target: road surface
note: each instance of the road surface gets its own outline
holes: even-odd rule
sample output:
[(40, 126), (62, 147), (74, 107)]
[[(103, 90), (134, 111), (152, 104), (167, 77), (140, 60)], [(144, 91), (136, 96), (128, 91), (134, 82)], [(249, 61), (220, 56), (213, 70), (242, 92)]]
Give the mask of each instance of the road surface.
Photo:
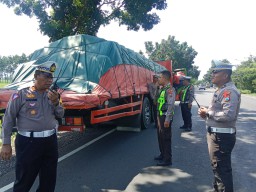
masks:
[[(169, 167), (157, 167), (153, 157), (159, 154), (158, 149), (156, 133), (156, 129), (152, 127), (140, 132), (124, 132), (112, 130), (102, 137), (84, 145), (75, 151), (70, 150), (71, 154), (63, 157), (59, 163), (58, 168), (58, 177), (57, 181), (56, 192), (122, 192), (120, 191), (130, 192), (205, 192), (211, 189), (211, 184), (213, 175), (211, 169), (207, 149), (205, 123), (197, 114), (197, 104), (194, 102), (192, 110), (193, 114), (193, 128), (192, 132), (183, 132), (179, 128), (182, 124), (181, 112), (177, 102), (176, 104), (175, 117), (173, 124), (173, 165)], [(256, 188), (256, 157), (255, 153), (256, 149), (256, 99), (252, 97), (244, 96), (242, 98), (241, 108), (237, 125), (237, 141), (232, 156), (233, 175), (235, 192), (254, 192)], [(213, 89), (196, 91), (196, 98), (200, 104), (207, 106), (211, 99), (213, 93)], [(36, 191), (36, 182), (31, 191)], [(5, 185), (1, 184), (0, 191)]]

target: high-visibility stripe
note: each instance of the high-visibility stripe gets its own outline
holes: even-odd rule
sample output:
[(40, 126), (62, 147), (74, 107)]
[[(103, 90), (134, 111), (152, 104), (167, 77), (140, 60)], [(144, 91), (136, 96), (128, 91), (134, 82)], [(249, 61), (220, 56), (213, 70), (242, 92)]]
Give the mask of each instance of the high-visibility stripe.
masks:
[(188, 85), (188, 86), (184, 88), (184, 91), (182, 97), (182, 102), (184, 102), (187, 91), (190, 87), (190, 85)]

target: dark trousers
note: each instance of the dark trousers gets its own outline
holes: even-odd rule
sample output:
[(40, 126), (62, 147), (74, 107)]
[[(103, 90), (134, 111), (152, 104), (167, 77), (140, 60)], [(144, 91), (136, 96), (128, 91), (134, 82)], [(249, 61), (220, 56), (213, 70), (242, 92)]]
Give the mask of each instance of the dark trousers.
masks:
[(172, 160), (172, 150), (171, 146), (172, 140), (172, 134), (171, 127), (172, 121), (170, 121), (170, 126), (167, 128), (164, 127), (165, 116), (164, 115), (162, 116), (158, 116), (158, 119), (160, 126), (157, 127), (158, 142), (159, 146), (160, 154), (165, 162), (171, 162)]
[(154, 119), (155, 127), (157, 127), (157, 105), (154, 105), (153, 103), (152, 107), (153, 111), (153, 115)]
[(54, 192), (56, 181), (57, 171), (58, 153), (57, 138), (56, 134), (49, 137), (43, 138), (36, 138), (30, 137), (32, 138), (22, 136), (17, 134), (15, 142), (16, 154), (16, 178), (13, 189), (14, 192), (28, 192), (32, 186), (38, 174), (39, 174), (39, 184), (37, 192)]
[(236, 140), (236, 134), (213, 133), (207, 133), (207, 140), (212, 169), (214, 174), (214, 177), (213, 186), (216, 192), (233, 192), (233, 179), (232, 175), (231, 158), (231, 153), (234, 147)]
[(184, 125), (185, 127), (190, 128), (192, 127), (192, 121), (191, 116), (192, 118), (191, 108), (188, 107), (188, 103), (181, 103), (180, 107), (181, 106), (182, 119), (183, 117)]

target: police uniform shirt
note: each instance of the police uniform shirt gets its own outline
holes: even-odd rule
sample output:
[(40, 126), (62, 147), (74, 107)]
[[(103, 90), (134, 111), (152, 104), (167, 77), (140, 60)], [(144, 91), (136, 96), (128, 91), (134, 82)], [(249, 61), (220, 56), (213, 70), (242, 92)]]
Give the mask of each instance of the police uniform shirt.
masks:
[[(194, 86), (192, 84), (188, 84), (190, 85), (184, 87), (180, 94), (181, 94), (181, 99), (180, 97), (181, 103), (190, 103), (190, 104), (192, 103), (194, 98), (193, 99), (194, 95)], [(185, 91), (186, 91), (186, 95), (184, 95), (184, 102), (183, 99), (183, 95)], [(186, 90), (187, 89), (187, 92)]]
[(191, 104), (193, 102), (194, 98), (194, 87), (191, 83), (190, 85), (189, 92), (190, 96), (189, 94), (189, 103)]
[(228, 82), (215, 92), (213, 98), (209, 107), (207, 111), (207, 115), (206, 124), (208, 126), (228, 128), (235, 128), (235, 126), (240, 106), (241, 98), (240, 92), (237, 89), (233, 83), (234, 82)]
[(48, 98), (47, 91), (42, 93), (37, 92), (34, 87), (25, 88), (19, 91), (18, 93), (14, 93), (10, 99), (4, 116), (3, 123), (2, 128), (3, 126), (3, 135), (2, 133), (3, 144), (10, 144), (11, 140), (11, 135), (13, 127), (17, 126), (18, 131), (35, 131), (33, 132), (48, 130), (56, 129), (58, 125), (56, 118), (61, 118), (64, 114), (64, 109), (61, 104), (54, 106)]
[(175, 103), (175, 99), (176, 93), (174, 88), (172, 87), (173, 88), (169, 88), (166, 93), (168, 107), (167, 109), (166, 116), (165, 120), (166, 122), (172, 120), (174, 113)]
[(157, 84), (153, 83), (149, 83), (148, 86), (149, 91), (151, 99), (154, 100), (156, 96), (157, 88)]
[[(162, 90), (165, 90), (166, 89), (165, 96), (165, 100), (166, 102), (163, 107), (162, 105), (162, 111), (164, 107), (165, 109), (166, 107), (166, 112), (163, 114), (166, 115), (165, 120), (166, 122), (172, 120), (174, 113), (174, 109), (175, 107), (174, 102), (175, 104), (175, 99), (176, 93), (174, 88), (169, 86), (171, 85), (169, 84), (165, 85), (167, 86), (162, 87), (160, 91), (159, 91), (161, 94)], [(165, 88), (169, 87), (168, 89)], [(159, 106), (158, 104), (157, 109)]]

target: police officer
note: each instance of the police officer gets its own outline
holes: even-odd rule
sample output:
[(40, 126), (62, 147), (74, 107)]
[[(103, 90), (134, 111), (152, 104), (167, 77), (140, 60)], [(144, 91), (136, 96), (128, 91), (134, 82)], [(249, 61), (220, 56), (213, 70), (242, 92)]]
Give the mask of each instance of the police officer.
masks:
[(216, 85), (217, 89), (214, 94), (210, 105), (208, 108), (202, 107), (198, 110), (198, 114), (206, 121), (207, 132), (207, 140), (209, 152), (212, 168), (214, 175), (213, 188), (214, 186), (214, 192), (233, 192), (233, 181), (232, 176), (231, 157), (231, 153), (235, 144), (236, 138), (236, 122), (240, 107), (241, 97), (239, 92), (234, 84), (231, 80), (232, 69), (232, 65), (219, 61), (214, 60), (213, 62), (216, 66), (212, 69), (212, 83)]
[(172, 150), (171, 145), (172, 139), (171, 140), (172, 135), (172, 132), (171, 127), (173, 119), (175, 103), (175, 89), (171, 86), (170, 82), (171, 74), (168, 70), (160, 72), (160, 78), (159, 76), (158, 82), (161, 87), (161, 88), (159, 92), (157, 103), (157, 112), (158, 128), (157, 126), (158, 134), (158, 142), (160, 151), (160, 155), (156, 157), (155, 156), (155, 160), (159, 160), (160, 161), (156, 164), (159, 166), (167, 166), (172, 165)]
[(187, 76), (183, 76), (183, 86), (184, 86), (180, 93), (180, 104), (181, 108), (182, 116), (184, 123), (184, 125), (180, 127), (180, 129), (184, 129), (184, 131), (191, 131), (192, 129), (192, 114), (191, 112), (192, 104), (194, 96), (194, 87), (190, 82), (191, 77)]
[(9, 101), (3, 120), (2, 129), (2, 139), (3, 143), (0, 154), (0, 157), (5, 160), (10, 159), (12, 155), (11, 136), (13, 127), (17, 126), (17, 133), (15, 142), (16, 156), (16, 178), (13, 189), (14, 192), (28, 192), (32, 186), (38, 174), (39, 174), (39, 185), (37, 191), (40, 192), (53, 192), (55, 188), (57, 168), (58, 154), (57, 139), (56, 132), (58, 124), (56, 117), (61, 118), (64, 114), (64, 110), (61, 104), (59, 94), (54, 90), (49, 92), (49, 88), (53, 82), (53, 74), (56, 68), (55, 63), (50, 61), (37, 66), (34, 76), (34, 85), (20, 90), (12, 95)]
[(155, 74), (154, 76), (153, 74), (153, 82), (149, 83), (148, 86), (148, 90), (149, 90), (151, 105), (152, 103), (153, 114), (155, 125), (156, 128), (157, 126), (157, 115), (156, 100), (156, 94), (159, 86), (158, 83), (158, 78), (159, 76)]

